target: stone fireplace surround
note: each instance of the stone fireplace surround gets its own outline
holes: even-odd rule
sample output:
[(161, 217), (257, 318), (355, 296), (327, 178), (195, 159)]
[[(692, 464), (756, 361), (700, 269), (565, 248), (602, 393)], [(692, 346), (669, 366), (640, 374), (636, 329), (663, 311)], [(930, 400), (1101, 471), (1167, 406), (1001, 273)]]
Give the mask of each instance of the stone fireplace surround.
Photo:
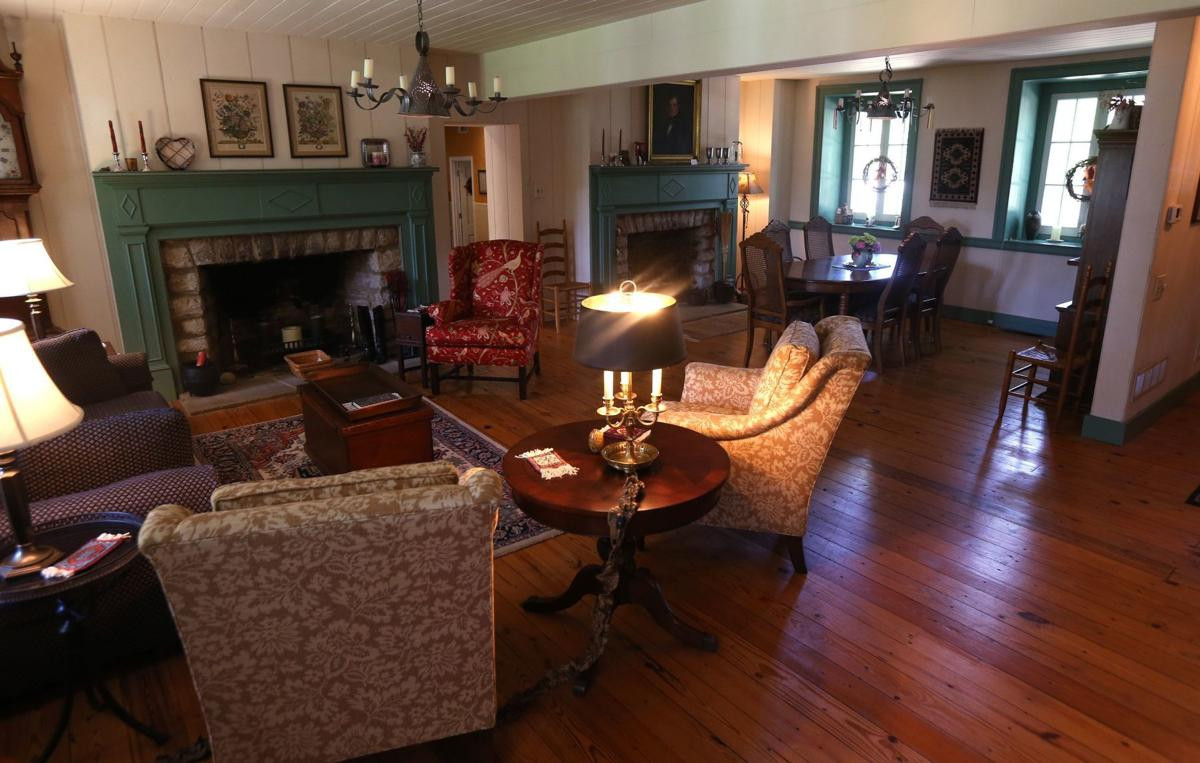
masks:
[[(716, 273), (714, 265), (717, 257), (720, 242), (718, 212), (713, 209), (696, 209), (690, 210), (619, 214), (616, 225), (615, 248), (616, 271), (620, 279), (632, 278), (636, 281), (639, 275), (631, 271), (629, 257), (629, 236), (641, 233), (678, 231), (681, 236), (694, 242), (693, 258), (691, 262), (692, 289), (701, 292), (708, 292), (714, 283)], [(697, 235), (692, 235), (694, 229), (700, 229)]]
[(203, 270), (212, 266), (257, 263), (319, 255), (336, 254), (345, 256), (343, 283), (330, 286), (344, 291), (348, 303), (372, 306), (389, 303), (384, 273), (403, 268), (398, 229), (394, 227), (368, 227), (335, 230), (188, 238), (162, 241), (159, 246), (166, 282), (169, 310), (174, 330), (175, 348), (183, 362), (191, 362), (201, 350), (215, 356), (218, 334), (211, 295), (205, 293)]

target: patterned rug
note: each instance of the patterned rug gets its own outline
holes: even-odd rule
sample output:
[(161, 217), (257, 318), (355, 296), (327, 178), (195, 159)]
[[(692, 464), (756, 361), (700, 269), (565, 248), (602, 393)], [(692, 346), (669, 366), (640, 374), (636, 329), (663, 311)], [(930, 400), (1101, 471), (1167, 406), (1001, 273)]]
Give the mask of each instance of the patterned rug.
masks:
[[(320, 476), (321, 472), (310, 460), (304, 450), (303, 420), (299, 415), (197, 436), (193, 438), (197, 459), (214, 466), (221, 484), (244, 481)], [(435, 414), (432, 423), (435, 458), (448, 461), (461, 471), (474, 466), (482, 466), (502, 473), (501, 464), (505, 449), (493, 440), (432, 403)], [(523, 513), (513, 502), (507, 484), (494, 544), (497, 557), (561, 534), (538, 523)]]

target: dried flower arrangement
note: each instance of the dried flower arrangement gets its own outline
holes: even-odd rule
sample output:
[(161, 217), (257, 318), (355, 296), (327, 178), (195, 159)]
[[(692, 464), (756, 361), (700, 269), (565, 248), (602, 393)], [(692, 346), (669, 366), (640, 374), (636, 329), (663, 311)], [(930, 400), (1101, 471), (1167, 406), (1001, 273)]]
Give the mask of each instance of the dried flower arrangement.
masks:
[(415, 153), (422, 152), (426, 140), (428, 129), (424, 128), (415, 129), (411, 127), (407, 127), (405, 131), (405, 139), (411, 151)]

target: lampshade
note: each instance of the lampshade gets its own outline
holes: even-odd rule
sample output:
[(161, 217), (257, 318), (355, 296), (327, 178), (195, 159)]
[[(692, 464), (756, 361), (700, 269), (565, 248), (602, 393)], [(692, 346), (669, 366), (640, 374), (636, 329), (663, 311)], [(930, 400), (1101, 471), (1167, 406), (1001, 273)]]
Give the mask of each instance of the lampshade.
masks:
[(0, 452), (12, 450), (48, 439), (71, 429), (82, 420), (83, 413), (81, 409), (66, 399), (45, 371), (28, 340), (23, 323), (12, 319), (0, 319)]
[(623, 290), (584, 298), (577, 329), (574, 353), (575, 360), (583, 365), (597, 369), (621, 371), (646, 371), (669, 366), (686, 360), (686, 350), (676, 299), (664, 294)]
[(755, 195), (764, 193), (765, 191), (757, 181), (755, 173), (749, 172), (741, 172), (739, 175), (738, 194), (744, 194)]
[(41, 238), (0, 240), (0, 296), (20, 296), (45, 292), (68, 287), (74, 285), (59, 270), (51, 259)]

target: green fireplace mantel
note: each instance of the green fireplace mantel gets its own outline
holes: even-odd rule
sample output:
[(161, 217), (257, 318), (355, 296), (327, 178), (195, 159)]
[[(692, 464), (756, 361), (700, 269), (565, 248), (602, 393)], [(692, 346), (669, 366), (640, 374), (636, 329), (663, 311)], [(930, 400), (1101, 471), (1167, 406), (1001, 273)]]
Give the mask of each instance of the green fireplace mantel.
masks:
[(438, 299), (437, 262), (433, 222), (432, 177), (437, 167), (395, 169), (269, 170), (93, 173), (125, 351), (145, 351), (157, 389), (169, 398), (177, 396), (178, 361), (159, 244), (172, 239), (370, 227), (398, 226), (411, 299), (423, 304)]
[[(616, 226), (619, 215), (695, 209), (717, 209), (723, 217), (736, 211), (738, 198), (738, 176), (746, 165), (701, 165), (665, 164), (624, 167), (590, 166), (590, 195), (591, 281), (594, 290), (603, 291), (616, 286)], [(735, 276), (736, 236), (732, 233), (736, 228), (736, 220), (726, 238), (723, 224), (718, 234), (722, 238), (717, 250), (723, 253), (716, 261), (716, 280), (732, 283)]]

